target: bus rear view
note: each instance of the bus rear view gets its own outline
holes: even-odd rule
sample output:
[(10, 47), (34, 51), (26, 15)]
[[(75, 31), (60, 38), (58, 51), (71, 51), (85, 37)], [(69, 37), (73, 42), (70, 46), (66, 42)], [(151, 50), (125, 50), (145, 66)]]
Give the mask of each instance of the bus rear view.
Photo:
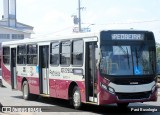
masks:
[(100, 54), (101, 52), (99, 67), (99, 82), (101, 89), (100, 87), (99, 102), (101, 104), (112, 103), (116, 103), (120, 106), (126, 106), (131, 102), (135, 102), (156, 101), (157, 99), (156, 76), (156, 54), (155, 41), (154, 36), (152, 32), (144, 31), (102, 31), (100, 34)]

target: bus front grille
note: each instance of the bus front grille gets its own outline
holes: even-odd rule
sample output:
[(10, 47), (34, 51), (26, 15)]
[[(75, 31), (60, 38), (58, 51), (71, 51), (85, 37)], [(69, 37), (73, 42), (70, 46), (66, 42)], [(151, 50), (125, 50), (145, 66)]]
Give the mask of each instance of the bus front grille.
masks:
[(149, 90), (148, 92), (144, 92), (134, 93), (117, 93), (115, 94), (119, 97), (117, 98), (121, 100), (122, 99), (144, 99), (149, 98), (149, 97), (151, 93)]

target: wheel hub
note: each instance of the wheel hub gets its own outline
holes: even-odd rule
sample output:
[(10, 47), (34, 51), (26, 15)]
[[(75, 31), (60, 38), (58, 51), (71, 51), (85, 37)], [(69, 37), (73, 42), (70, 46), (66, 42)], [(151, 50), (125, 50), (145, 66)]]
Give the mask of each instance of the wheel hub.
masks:
[(28, 96), (28, 88), (26, 84), (24, 86), (24, 92), (23, 90), (24, 93), (23, 94), (25, 98)]
[(75, 106), (78, 106), (80, 103), (80, 95), (78, 91), (75, 91), (74, 96), (73, 100), (74, 98), (74, 102)]

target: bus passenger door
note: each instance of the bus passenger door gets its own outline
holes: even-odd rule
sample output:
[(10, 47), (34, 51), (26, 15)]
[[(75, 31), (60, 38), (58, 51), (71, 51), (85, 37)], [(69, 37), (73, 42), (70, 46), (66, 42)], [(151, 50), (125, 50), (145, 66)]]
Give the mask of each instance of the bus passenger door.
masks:
[(47, 45), (42, 45), (44, 46), (39, 46), (39, 74), (40, 88), (40, 93), (43, 94), (49, 94), (49, 73), (48, 69), (49, 65), (48, 66), (49, 60), (49, 46)]
[(97, 45), (96, 42), (90, 42), (86, 43), (86, 55), (85, 60), (86, 58), (85, 63), (86, 64), (85, 67), (86, 67), (85, 70), (85, 77), (86, 93), (86, 101), (89, 102), (97, 103), (97, 82), (96, 67), (96, 49)]
[(12, 89), (16, 89), (17, 87), (17, 83), (16, 76), (17, 78), (16, 69), (16, 48), (11, 48), (11, 87)]

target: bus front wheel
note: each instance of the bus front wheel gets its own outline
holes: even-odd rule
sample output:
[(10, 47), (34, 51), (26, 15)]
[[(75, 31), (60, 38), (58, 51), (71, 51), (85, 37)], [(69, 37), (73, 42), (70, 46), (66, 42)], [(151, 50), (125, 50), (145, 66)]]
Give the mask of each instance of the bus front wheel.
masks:
[(72, 100), (74, 108), (76, 109), (80, 109), (81, 105), (81, 98), (80, 91), (78, 87), (79, 86), (75, 86), (73, 90)]

